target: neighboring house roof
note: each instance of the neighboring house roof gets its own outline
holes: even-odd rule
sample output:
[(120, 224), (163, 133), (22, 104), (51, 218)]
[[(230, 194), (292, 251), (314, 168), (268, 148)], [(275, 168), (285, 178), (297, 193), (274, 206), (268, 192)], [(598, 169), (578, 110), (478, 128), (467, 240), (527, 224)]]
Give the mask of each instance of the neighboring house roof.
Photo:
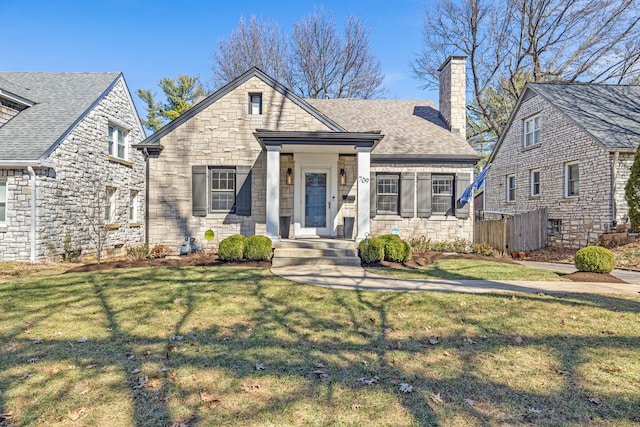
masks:
[(334, 120), (350, 132), (382, 131), (384, 137), (373, 151), (371, 155), (388, 157), (401, 156), (410, 156), (414, 158), (418, 156), (437, 157), (460, 157), (475, 160), (480, 158), (461, 135), (450, 132), (432, 101), (408, 100), (373, 100), (351, 99), (308, 99), (308, 103)]
[(102, 98), (116, 83), (121, 74), (117, 72), (99, 73), (57, 73), (35, 72), (0, 72), (0, 88), (33, 102), (33, 105), (25, 109), (0, 127), (0, 161), (20, 161), (45, 159), (73, 128)]
[(490, 161), (493, 159), (510, 128), (519, 108), (520, 104), (535, 94), (543, 98), (606, 148), (612, 151), (619, 150), (633, 150), (637, 148), (640, 141), (640, 86), (574, 83), (527, 83), (492, 154)]

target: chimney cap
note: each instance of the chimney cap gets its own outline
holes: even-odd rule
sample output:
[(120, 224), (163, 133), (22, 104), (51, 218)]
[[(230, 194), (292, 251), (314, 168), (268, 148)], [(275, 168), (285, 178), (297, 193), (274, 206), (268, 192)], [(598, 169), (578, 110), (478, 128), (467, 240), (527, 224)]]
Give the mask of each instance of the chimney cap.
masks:
[(438, 69), (437, 71), (440, 72), (448, 65), (448, 63), (454, 60), (460, 60), (465, 61), (467, 57), (468, 56), (460, 55), (452, 55), (448, 57)]

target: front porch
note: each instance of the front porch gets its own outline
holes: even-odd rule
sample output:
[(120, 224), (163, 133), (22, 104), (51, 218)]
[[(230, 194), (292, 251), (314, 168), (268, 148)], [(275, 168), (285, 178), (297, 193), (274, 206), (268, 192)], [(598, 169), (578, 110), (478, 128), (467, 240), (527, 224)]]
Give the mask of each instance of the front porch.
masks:
[[(299, 239), (325, 237), (331, 238), (340, 237), (353, 238), (357, 241), (364, 239), (370, 230), (370, 166), (371, 150), (383, 136), (379, 133), (319, 132), (278, 132), (261, 130), (254, 133), (267, 153), (266, 178), (266, 233), (275, 243), (284, 237)], [(289, 218), (290, 226), (286, 227), (286, 218)]]

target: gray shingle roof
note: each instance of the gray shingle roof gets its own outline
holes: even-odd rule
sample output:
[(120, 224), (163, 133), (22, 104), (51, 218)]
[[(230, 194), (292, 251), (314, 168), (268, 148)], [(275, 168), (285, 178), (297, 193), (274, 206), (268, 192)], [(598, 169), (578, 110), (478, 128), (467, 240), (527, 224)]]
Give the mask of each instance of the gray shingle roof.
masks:
[(99, 73), (51, 73), (29, 72), (0, 72), (0, 89), (4, 83), (8, 92), (21, 91), (15, 94), (33, 101), (35, 105), (27, 108), (0, 127), (0, 160), (38, 160), (67, 133), (70, 129), (112, 86), (121, 74), (117, 72)]
[(430, 101), (402, 100), (323, 99), (307, 99), (309, 104), (351, 132), (363, 132), (381, 130), (384, 136), (371, 154), (378, 155), (405, 155), (468, 156), (473, 157), (477, 155), (461, 135), (451, 133), (447, 128), (434, 104)]
[(527, 87), (548, 101), (609, 149), (632, 149), (637, 147), (640, 140), (640, 86), (569, 83), (565, 84), (547, 83), (529, 83)]

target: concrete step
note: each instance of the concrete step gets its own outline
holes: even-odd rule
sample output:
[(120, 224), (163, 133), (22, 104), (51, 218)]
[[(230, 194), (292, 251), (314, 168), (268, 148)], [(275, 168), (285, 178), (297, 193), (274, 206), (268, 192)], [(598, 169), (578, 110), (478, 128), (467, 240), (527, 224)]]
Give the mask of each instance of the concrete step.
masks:
[(300, 266), (309, 265), (338, 266), (354, 266), (359, 267), (361, 263), (360, 259), (357, 255), (357, 244), (352, 241), (327, 239), (297, 239), (295, 240), (283, 240), (274, 244), (274, 255), (272, 261), (272, 267)]
[(337, 266), (347, 266), (358, 267), (362, 264), (360, 258), (356, 256), (340, 257), (315, 257), (311, 258), (297, 257), (278, 257), (274, 256), (272, 260), (272, 268), (291, 266), (316, 265)]

